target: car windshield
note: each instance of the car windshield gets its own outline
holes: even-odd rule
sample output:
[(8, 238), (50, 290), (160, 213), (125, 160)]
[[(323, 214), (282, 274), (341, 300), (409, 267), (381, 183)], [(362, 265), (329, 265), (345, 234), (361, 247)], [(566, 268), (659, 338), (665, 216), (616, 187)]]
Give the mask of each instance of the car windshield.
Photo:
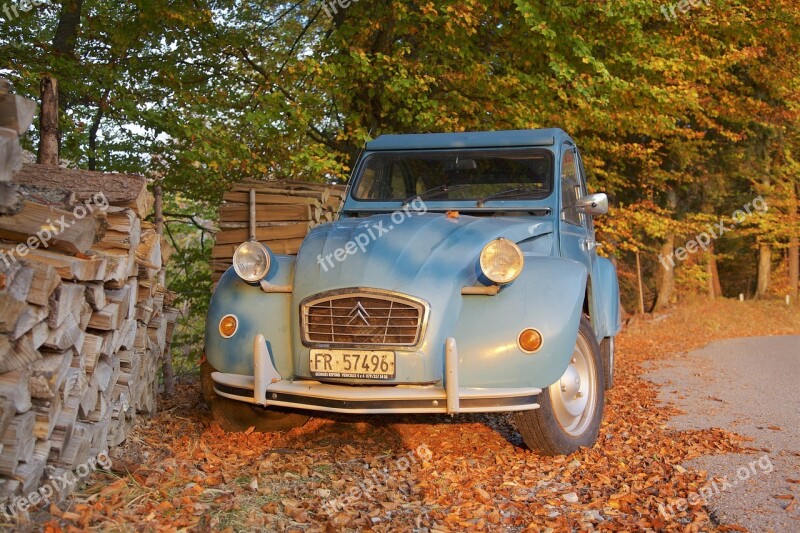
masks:
[(553, 183), (553, 157), (548, 150), (527, 148), (522, 149), (488, 150), (468, 150), (381, 152), (370, 154), (360, 167), (360, 171), (356, 178), (353, 196), (359, 200), (385, 201), (396, 200), (407, 201), (418, 196), (427, 201), (499, 201), (513, 199), (543, 199), (551, 194)]

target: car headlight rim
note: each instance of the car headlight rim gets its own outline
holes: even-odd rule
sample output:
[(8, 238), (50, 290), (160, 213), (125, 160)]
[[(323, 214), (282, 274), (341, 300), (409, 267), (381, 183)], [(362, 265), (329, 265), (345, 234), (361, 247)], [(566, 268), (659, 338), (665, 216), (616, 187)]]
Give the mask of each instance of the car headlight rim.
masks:
[(265, 246), (256, 241), (246, 241), (237, 247), (233, 257), (233, 266), (236, 273), (240, 278), (249, 283), (257, 283), (266, 276), (269, 271), (271, 264), (271, 257), (269, 252)]
[(524, 264), (524, 256), (518, 245), (512, 241), (504, 238), (499, 238), (491, 241), (485, 245), (481, 252), (479, 262), (482, 273), (491, 281), (499, 285), (504, 285), (512, 282), (521, 274)]

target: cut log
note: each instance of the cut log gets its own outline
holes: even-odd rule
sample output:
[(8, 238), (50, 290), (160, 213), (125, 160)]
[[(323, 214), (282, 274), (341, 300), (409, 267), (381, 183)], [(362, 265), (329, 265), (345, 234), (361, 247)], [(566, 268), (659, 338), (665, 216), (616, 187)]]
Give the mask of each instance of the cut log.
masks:
[(19, 317), (13, 334), (11, 338), (16, 341), (18, 339), (24, 334), (32, 330), (35, 326), (44, 321), (48, 318), (49, 311), (48, 307), (35, 305), (27, 305), (23, 310)]
[[(106, 289), (106, 299), (108, 303), (118, 303), (120, 319), (126, 319), (133, 316), (135, 309), (135, 303), (134, 298), (131, 293), (135, 288), (133, 282), (128, 282), (122, 289)], [(134, 280), (137, 278), (131, 278)]]
[(51, 248), (65, 251), (70, 254), (85, 253), (100, 238), (101, 224), (95, 216), (86, 216), (79, 218), (77, 214), (30, 202), (24, 202), (22, 211), (15, 215), (0, 217), (0, 238), (16, 241), (20, 243), (17, 248), (19, 255), (24, 257), (24, 248)]
[(0, 374), (0, 397), (9, 400), (18, 414), (28, 411), (31, 407), (31, 397), (28, 383), (31, 372), (28, 368), (11, 371)]
[(68, 189), (75, 192), (77, 200), (97, 210), (108, 204), (134, 209), (139, 217), (144, 218), (149, 214), (152, 207), (152, 197), (147, 190), (145, 178), (136, 175), (112, 174), (83, 170), (68, 169), (32, 164), (26, 164), (14, 177), (14, 182), (42, 186), (49, 186)]
[(29, 460), (19, 465), (15, 473), (14, 478), (21, 483), (22, 490), (24, 494), (30, 494), (33, 490), (37, 488), (41, 480), (49, 453), (51, 445), (50, 440), (39, 440), (35, 442), (34, 449), (32, 456)]
[(18, 321), (25, 308), (27, 307), (25, 301), (18, 300), (5, 292), (0, 292), (0, 333), (8, 334), (10, 335), (14, 333)]
[(0, 373), (8, 372), (14, 370), (25, 368), (28, 364), (41, 359), (41, 353), (34, 347), (33, 336), (33, 332), (29, 332), (16, 341), (3, 357), (0, 361)]
[(147, 230), (142, 233), (142, 237), (139, 245), (136, 250), (136, 260), (139, 265), (158, 271), (162, 266), (162, 260), (160, 236), (153, 230)]
[[(0, 396), (0, 435), (2, 435), (6, 430), (11, 421), (14, 417), (17, 411), (13, 403), (13, 401), (4, 397)], [(0, 443), (0, 453), (2, 453), (2, 446)]]
[(86, 290), (85, 295), (87, 301), (95, 311), (101, 309), (106, 305), (104, 286), (100, 283), (85, 283)]
[(50, 334), (44, 344), (44, 347), (61, 351), (74, 347), (80, 347), (83, 343), (84, 332), (81, 328), (75, 316), (71, 315), (56, 329), (51, 331)]
[(44, 400), (34, 399), (32, 409), (35, 414), (34, 435), (37, 439), (49, 439), (55, 429), (62, 407), (62, 400), (60, 394), (49, 400)]
[[(97, 258), (91, 258), (85, 259), (42, 250), (30, 250), (25, 257), (25, 261), (45, 264), (54, 267), (61, 278), (67, 280), (94, 281), (103, 281), (105, 275), (106, 263), (105, 259)], [(0, 243), (0, 250), (10, 257), (16, 257), (17, 252), (15, 248), (9, 245)]]
[(24, 196), (27, 201), (56, 208), (70, 212), (76, 207), (76, 197), (74, 192), (69, 190), (51, 187), (44, 187), (36, 185), (20, 184), (16, 184), (17, 190)]
[(131, 250), (117, 249), (110, 249), (102, 250), (94, 247), (91, 251), (95, 257), (104, 259), (106, 262), (104, 281), (116, 287), (122, 286), (130, 275), (131, 270), (134, 266), (134, 255), (135, 251)]
[(97, 363), (92, 373), (92, 380), (99, 392), (105, 392), (111, 384), (111, 382), (114, 371), (108, 356), (103, 356)]
[(55, 329), (61, 326), (68, 317), (74, 317), (79, 315), (81, 310), (82, 305), (85, 301), (85, 286), (73, 283), (62, 283), (51, 299), (48, 320), (48, 324), (51, 328)]
[(140, 219), (135, 218), (132, 228), (128, 231), (107, 230), (103, 239), (98, 242), (94, 245), (94, 249), (105, 250), (112, 249), (135, 250), (140, 243), (141, 235)]
[(25, 301), (30, 291), (33, 282), (34, 272), (32, 268), (26, 266), (24, 262), (9, 262), (4, 258), (0, 265), (0, 290), (20, 301)]
[(50, 332), (50, 329), (46, 321), (43, 321), (38, 324), (31, 330), (31, 334), (32, 344), (33, 348), (38, 350), (42, 346), (49, 336)]
[(34, 272), (31, 285), (27, 297), (28, 302), (35, 305), (48, 306), (49, 299), (61, 282), (59, 274), (53, 266), (46, 263), (34, 261), (26, 261), (26, 264), (30, 266)]
[(103, 337), (92, 333), (87, 332), (84, 337), (83, 344), (80, 351), (85, 355), (85, 360), (86, 368), (91, 371), (95, 366), (97, 361), (101, 355), (104, 341)]
[(42, 359), (33, 363), (30, 376), (28, 379), (28, 387), (30, 391), (31, 397), (44, 400), (50, 400), (58, 396), (58, 392), (61, 388), (67, 376), (73, 354), (72, 350), (67, 350), (60, 352), (50, 352), (44, 353)]
[(119, 304), (113, 303), (108, 303), (102, 310), (94, 312), (89, 323), (89, 327), (92, 328), (105, 331), (114, 330), (118, 327), (120, 318)]
[(15, 416), (0, 439), (0, 441), (3, 445), (3, 452), (0, 456), (0, 474), (2, 474), (13, 477), (20, 462), (25, 461), (30, 461), (33, 456), (36, 440), (33, 434), (33, 430), (35, 422), (35, 414), (32, 410)]

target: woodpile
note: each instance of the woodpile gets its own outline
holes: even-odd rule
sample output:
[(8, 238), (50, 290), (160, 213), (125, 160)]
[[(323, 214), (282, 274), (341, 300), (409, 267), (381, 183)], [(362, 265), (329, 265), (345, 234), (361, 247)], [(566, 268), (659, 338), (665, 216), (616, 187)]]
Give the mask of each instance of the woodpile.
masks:
[(297, 254), (304, 238), (312, 227), (334, 221), (345, 195), (345, 185), (326, 185), (300, 181), (276, 180), (263, 181), (249, 180), (241, 182), (223, 196), (224, 201), (219, 211), (219, 231), (216, 236), (216, 242), (212, 252), (212, 279), (215, 283), (232, 264), (233, 254), (237, 246), (252, 236), (278, 254)]
[(12, 505), (15, 500), (122, 442), (139, 414), (153, 413), (156, 408), (157, 371), (170, 339), (177, 312), (171, 306), (173, 298), (158, 281), (170, 252), (152, 223), (145, 221), (153, 203), (143, 177), (26, 165), (13, 179), (25, 198), (21, 212), (0, 218), (0, 505)]

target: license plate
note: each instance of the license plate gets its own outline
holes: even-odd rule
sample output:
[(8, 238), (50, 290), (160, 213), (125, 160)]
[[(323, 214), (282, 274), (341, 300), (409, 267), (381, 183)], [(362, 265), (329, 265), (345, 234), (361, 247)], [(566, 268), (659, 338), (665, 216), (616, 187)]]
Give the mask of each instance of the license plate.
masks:
[(395, 377), (395, 352), (386, 351), (334, 350), (312, 349), (310, 353), (310, 371), (313, 377), (328, 378), (343, 378), (388, 380)]

